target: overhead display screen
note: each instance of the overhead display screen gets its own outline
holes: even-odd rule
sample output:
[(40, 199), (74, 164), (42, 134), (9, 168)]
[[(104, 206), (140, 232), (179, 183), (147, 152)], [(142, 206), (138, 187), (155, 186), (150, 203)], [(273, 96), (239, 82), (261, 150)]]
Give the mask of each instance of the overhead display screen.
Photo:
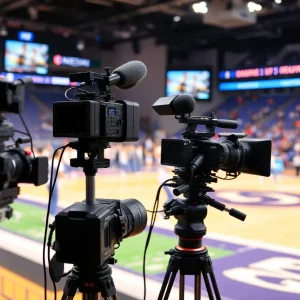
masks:
[(41, 74), (43, 75), (48, 73), (49, 46), (45, 44), (34, 43), (18, 41), (7, 40), (5, 43), (5, 47), (4, 66), (5, 70), (9, 72), (25, 73), (36, 74)]
[(290, 75), (300, 74), (300, 65), (290, 65), (288, 66), (278, 66), (268, 67), (258, 68), (248, 69), (234, 70), (230, 70), (220, 71), (219, 74), (219, 79), (223, 80), (240, 79), (245, 79), (263, 77), (279, 77), (283, 76)]
[(173, 96), (183, 94), (188, 94), (192, 96), (197, 100), (210, 100), (211, 96), (211, 72), (208, 70), (168, 70), (166, 76), (166, 96)]
[(300, 65), (290, 65), (286, 66), (278, 66), (255, 68), (250, 69), (230, 70), (219, 71), (219, 90), (222, 91), (248, 90), (269, 89), (283, 88), (300, 87)]

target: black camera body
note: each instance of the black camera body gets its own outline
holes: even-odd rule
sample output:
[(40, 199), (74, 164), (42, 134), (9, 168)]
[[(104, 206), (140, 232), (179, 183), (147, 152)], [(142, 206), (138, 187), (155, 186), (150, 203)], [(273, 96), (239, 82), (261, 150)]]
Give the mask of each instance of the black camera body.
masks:
[(113, 101), (108, 102), (92, 100), (81, 100), (77, 101), (69, 101), (57, 102), (53, 104), (53, 137), (68, 137), (87, 138), (103, 140), (111, 142), (137, 141), (139, 138), (139, 128), (140, 108), (138, 104), (134, 102), (122, 100)]
[[(92, 139), (104, 142), (131, 142), (138, 141), (139, 137), (139, 130), (140, 108), (138, 103), (124, 100), (115, 100), (110, 90), (109, 86), (115, 81), (119, 81), (123, 78), (118, 75), (110, 73), (110, 68), (105, 68), (106, 74), (99, 73), (87, 72), (71, 73), (69, 77), (71, 82), (82, 82), (77, 88), (80, 93), (74, 94), (75, 98), (71, 101), (55, 102), (53, 105), (53, 137), (59, 137)], [(81, 88), (86, 86), (90, 88), (97, 85), (98, 92), (91, 92)], [(134, 82), (129, 81), (130, 85), (125, 88), (132, 87)], [(128, 71), (125, 64), (125, 79)], [(135, 81), (139, 78), (132, 77)], [(129, 67), (129, 76), (131, 71)]]
[(75, 203), (62, 211), (55, 217), (56, 235), (55, 247), (56, 253), (56, 259), (60, 262), (74, 264), (78, 266), (97, 266), (101, 265), (114, 255), (115, 245), (120, 243), (124, 238), (141, 233), (145, 228), (147, 221), (147, 214), (145, 209), (141, 203), (134, 199), (123, 200), (123, 201), (111, 199), (96, 199), (94, 205), (86, 205), (85, 201)]
[[(215, 127), (236, 129), (238, 125), (237, 121), (229, 120), (217, 119), (213, 112), (207, 117), (189, 116), (195, 107), (195, 101), (190, 95), (182, 95), (173, 97), (164, 97), (157, 100), (153, 105), (154, 110), (160, 115), (175, 115), (179, 122), (187, 125), (186, 130), (182, 133), (183, 139), (162, 139), (161, 164), (175, 167), (190, 170), (199, 174), (209, 174), (213, 171), (216, 172), (220, 169), (230, 174), (236, 174), (245, 173), (267, 177), (270, 176), (271, 162), (271, 154), (272, 144), (271, 140), (257, 139), (244, 139), (247, 135), (243, 133), (230, 134), (226, 133), (219, 134), (220, 141), (211, 140), (215, 135)], [(197, 132), (196, 129), (199, 124), (205, 125), (207, 132)], [(177, 170), (180, 172), (184, 170)]]
[(200, 140), (196, 141), (192, 141), (188, 139), (162, 139), (161, 160), (161, 164), (164, 165), (178, 167), (186, 167), (196, 156), (200, 154), (205, 155), (205, 161), (203, 165), (202, 163), (202, 168), (208, 167), (217, 168), (219, 161), (213, 158), (216, 157), (220, 157), (221, 152), (218, 143), (213, 142), (208, 139)]
[(22, 113), (24, 110), (24, 101), (21, 100), (24, 99), (25, 90), (25, 86), (21, 84), (17, 81), (13, 83), (7, 82), (6, 80), (0, 79), (0, 99), (6, 99), (6, 101), (1, 101), (0, 107), (0, 111), (4, 112), (17, 113)]
[(18, 197), (20, 189), (18, 186), (19, 183), (28, 183), (37, 186), (47, 183), (48, 177), (48, 157), (33, 157), (31, 153), (23, 150), (19, 145), (30, 142), (29, 138), (22, 139), (20, 138), (16, 140), (14, 147), (7, 148), (4, 143), (14, 136), (15, 130), (13, 124), (7, 120), (2, 115), (2, 113), (14, 113), (21, 114), (24, 109), (24, 93), (26, 84), (32, 82), (32, 78), (23, 78), (23, 79), (10, 83), (3, 80), (0, 81), (0, 95), (2, 95), (0, 106), (0, 190), (0, 221), (11, 218), (12, 214), (12, 209), (9, 205)]
[[(231, 134), (219, 142), (213, 141), (207, 138), (203, 138), (194, 140), (184, 139), (163, 139), (162, 141), (161, 164), (176, 167), (187, 167), (196, 157), (200, 155), (204, 158), (201, 164), (201, 172), (217, 171), (219, 169), (230, 172), (240, 172), (267, 177), (270, 176), (270, 164), (271, 142), (270, 140), (257, 139), (248, 139), (240, 138), (246, 136), (239, 134)], [(219, 137), (223, 137), (221, 133)]]

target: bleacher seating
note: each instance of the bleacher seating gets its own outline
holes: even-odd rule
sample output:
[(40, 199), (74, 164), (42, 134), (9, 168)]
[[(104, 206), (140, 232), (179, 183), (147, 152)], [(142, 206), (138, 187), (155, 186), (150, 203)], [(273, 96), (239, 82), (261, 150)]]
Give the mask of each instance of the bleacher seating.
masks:
[(287, 65), (298, 64), (300, 61), (300, 57), (299, 52), (295, 51), (291, 51), (287, 53), (286, 53), (282, 59), (281, 64), (283, 65)]
[[(41, 126), (42, 122), (42, 115), (46, 113), (51, 117), (52, 113), (51, 107), (53, 102), (53, 95), (48, 91), (34, 94), (26, 93), (25, 96), (25, 109), (23, 113), (23, 117), (25, 121), (28, 125), (31, 134), (33, 138), (36, 142), (38, 144), (45, 140), (49, 140), (49, 138), (52, 138), (52, 133), (50, 130), (46, 130)], [(13, 123), (14, 127), (18, 130), (25, 131), (24, 127), (18, 115), (14, 114), (5, 114), (6, 118)], [(17, 138), (22, 135), (16, 133), (15, 137)], [(34, 101), (37, 94), (38, 94), (37, 101)], [(58, 97), (58, 92), (57, 95), (53, 94)], [(45, 109), (47, 110), (48, 107), (48, 113)]]
[(258, 113), (262, 111), (263, 109), (267, 107), (270, 109), (270, 113), (275, 110), (279, 108), (286, 101), (290, 98), (289, 97), (288, 95), (273, 96), (268, 95), (264, 95), (259, 97), (256, 99), (252, 99), (247, 101), (246, 100), (244, 105), (239, 109), (237, 118), (243, 123), (240, 124), (246, 125), (244, 124), (250, 123), (254, 121), (253, 116)]

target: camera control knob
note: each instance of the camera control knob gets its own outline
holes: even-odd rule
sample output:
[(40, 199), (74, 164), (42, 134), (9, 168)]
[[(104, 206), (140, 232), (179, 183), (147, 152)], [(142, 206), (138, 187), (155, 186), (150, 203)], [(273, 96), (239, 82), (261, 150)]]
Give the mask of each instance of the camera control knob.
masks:
[(122, 119), (118, 119), (116, 122), (116, 124), (119, 128), (123, 123)]

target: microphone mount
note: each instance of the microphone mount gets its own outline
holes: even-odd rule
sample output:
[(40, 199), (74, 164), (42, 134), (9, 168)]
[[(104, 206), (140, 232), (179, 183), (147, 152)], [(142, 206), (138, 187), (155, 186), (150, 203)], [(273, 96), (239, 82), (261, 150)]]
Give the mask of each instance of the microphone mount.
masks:
[(107, 102), (115, 99), (111, 92), (110, 85), (112, 81), (111, 78), (112, 76), (114, 81), (116, 80), (114, 75), (119, 75), (115, 74), (111, 75), (111, 67), (104, 67), (105, 73), (88, 72), (83, 72), (71, 73), (69, 76), (70, 82), (81, 82), (80, 87), (93, 85), (95, 83), (99, 91), (99, 93), (90, 92), (82, 90), (79, 90), (82, 92), (75, 95), (80, 100), (88, 100), (86, 99), (95, 100), (101, 100)]
[[(237, 128), (238, 124), (237, 121), (224, 119), (217, 119), (214, 113), (212, 111), (208, 117), (200, 116), (196, 116), (192, 117), (189, 115), (184, 114), (175, 118), (179, 120), (179, 123), (187, 124), (186, 131), (182, 134), (184, 138), (191, 139), (206, 138), (210, 138), (214, 136), (215, 136), (215, 131), (216, 127), (225, 128), (229, 128), (233, 129)], [(196, 132), (196, 129), (198, 125), (205, 125), (206, 129), (206, 132)]]

